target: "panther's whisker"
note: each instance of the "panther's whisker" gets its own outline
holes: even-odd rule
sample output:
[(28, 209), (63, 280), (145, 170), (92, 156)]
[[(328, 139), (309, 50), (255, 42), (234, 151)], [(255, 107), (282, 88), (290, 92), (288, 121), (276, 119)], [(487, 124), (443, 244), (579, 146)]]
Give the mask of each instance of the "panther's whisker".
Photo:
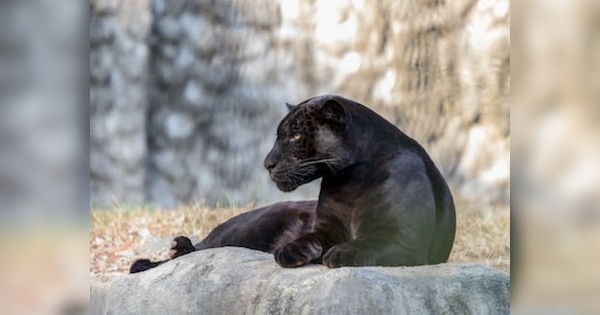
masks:
[(329, 164), (327, 163), (331, 162), (338, 162), (341, 160), (337, 158), (330, 158), (328, 159), (323, 159), (312, 161), (305, 161), (307, 162), (302, 161), (298, 164), (301, 166), (305, 166), (321, 163)]

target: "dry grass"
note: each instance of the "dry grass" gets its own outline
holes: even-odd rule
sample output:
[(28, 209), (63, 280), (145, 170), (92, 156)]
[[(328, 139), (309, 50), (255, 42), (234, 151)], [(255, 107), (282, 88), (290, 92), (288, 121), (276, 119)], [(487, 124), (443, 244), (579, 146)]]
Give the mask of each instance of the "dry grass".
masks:
[(186, 235), (194, 241), (198, 241), (209, 233), (215, 226), (231, 217), (251, 209), (248, 207), (222, 208), (211, 208), (195, 205), (182, 207), (175, 210), (167, 210), (161, 209), (151, 210), (144, 208), (129, 209), (117, 208), (110, 210), (95, 209), (91, 211), (90, 218), (90, 277), (96, 280), (105, 281), (128, 272), (130, 264), (138, 258), (148, 258), (152, 260), (160, 260), (168, 257), (168, 247), (169, 242), (165, 242), (165, 247), (160, 250), (149, 250), (139, 246), (154, 238), (172, 238), (179, 235)]
[(486, 264), (504, 271), (510, 274), (510, 210), (508, 206), (481, 206), (462, 202), (457, 204), (457, 228), (455, 241), (453, 249), (448, 262), (456, 262), (481, 263)]
[[(144, 208), (129, 209), (117, 208), (110, 210), (94, 209), (91, 213), (90, 248), (90, 277), (98, 281), (106, 281), (128, 272), (129, 265), (137, 258), (163, 259), (168, 256), (168, 248), (157, 249), (143, 249), (143, 244), (156, 237), (169, 239), (179, 235), (189, 236), (194, 240), (199, 240), (218, 224), (235, 215), (251, 209), (251, 207), (221, 208), (209, 208), (197, 205), (181, 207), (175, 210), (151, 210)], [(454, 248), (449, 262), (470, 262), (487, 264), (510, 273), (510, 233), (509, 229), (510, 213), (508, 207), (479, 207), (465, 203), (457, 203), (457, 233)]]

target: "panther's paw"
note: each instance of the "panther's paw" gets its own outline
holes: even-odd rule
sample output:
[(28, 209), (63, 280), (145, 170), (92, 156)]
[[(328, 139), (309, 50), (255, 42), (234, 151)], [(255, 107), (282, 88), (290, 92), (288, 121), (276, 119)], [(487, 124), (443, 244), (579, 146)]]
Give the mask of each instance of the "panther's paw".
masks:
[(197, 250), (196, 249), (189, 238), (184, 236), (177, 236), (171, 243), (170, 257), (173, 259), (186, 254), (187, 254)]
[(322, 247), (319, 243), (300, 240), (297, 240), (282, 247), (275, 250), (274, 255), (276, 261), (280, 266), (289, 268), (294, 267), (298, 267), (306, 264), (319, 258), (322, 252)]

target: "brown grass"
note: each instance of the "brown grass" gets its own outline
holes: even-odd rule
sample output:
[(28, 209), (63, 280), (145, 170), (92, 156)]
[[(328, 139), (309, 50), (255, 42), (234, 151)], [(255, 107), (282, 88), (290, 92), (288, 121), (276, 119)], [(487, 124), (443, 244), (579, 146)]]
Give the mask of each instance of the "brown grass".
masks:
[(448, 262), (463, 263), (482, 263), (510, 273), (510, 210), (508, 206), (482, 206), (466, 203), (457, 203), (457, 230), (453, 249)]
[[(175, 210), (150, 210), (146, 208), (126, 209), (116, 207), (110, 210), (95, 209), (91, 211), (90, 250), (90, 276), (96, 281), (107, 281), (128, 272), (129, 265), (137, 258), (163, 259), (168, 257), (168, 246), (159, 250), (144, 249), (142, 245), (151, 239), (156, 237), (169, 239), (179, 235), (187, 235), (197, 242), (218, 224), (235, 215), (251, 209), (251, 207), (219, 208), (210, 208), (198, 205), (181, 206)], [(466, 203), (457, 203), (457, 233), (454, 247), (449, 262), (483, 263), (510, 273), (510, 233), (509, 229), (510, 213), (508, 207), (480, 207)]]

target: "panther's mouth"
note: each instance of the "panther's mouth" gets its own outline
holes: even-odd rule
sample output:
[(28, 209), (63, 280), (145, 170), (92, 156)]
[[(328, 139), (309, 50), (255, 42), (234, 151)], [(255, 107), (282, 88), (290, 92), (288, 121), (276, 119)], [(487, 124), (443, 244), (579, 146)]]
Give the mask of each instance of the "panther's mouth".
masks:
[(292, 171), (271, 170), (269, 173), (271, 180), (275, 183), (279, 190), (286, 192), (290, 192), (302, 185), (310, 182), (318, 177), (313, 167), (304, 168), (296, 169)]
[(286, 182), (275, 182), (278, 189), (282, 191), (283, 192), (290, 192), (296, 189), (299, 185), (296, 184), (288, 181), (284, 181)]
[(282, 178), (275, 176), (274, 177), (272, 173), (271, 175), (271, 180), (276, 184), (277, 188), (283, 192), (290, 192), (296, 189), (300, 184), (290, 180), (286, 178)]

